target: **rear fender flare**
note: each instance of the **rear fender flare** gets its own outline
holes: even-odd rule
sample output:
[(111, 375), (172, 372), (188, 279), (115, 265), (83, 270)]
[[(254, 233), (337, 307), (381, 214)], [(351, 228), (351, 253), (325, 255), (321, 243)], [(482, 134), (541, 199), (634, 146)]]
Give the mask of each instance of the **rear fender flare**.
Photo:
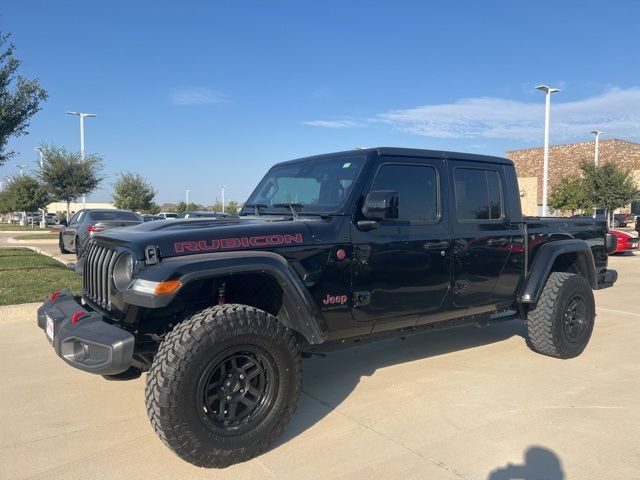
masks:
[(594, 258), (590, 247), (584, 240), (576, 239), (569, 239), (551, 242), (544, 244), (536, 251), (534, 260), (520, 294), (519, 301), (522, 303), (536, 303), (539, 299), (545, 284), (551, 272), (552, 267), (555, 261), (560, 255), (572, 253), (576, 255), (576, 261), (580, 270), (594, 290), (598, 288)]

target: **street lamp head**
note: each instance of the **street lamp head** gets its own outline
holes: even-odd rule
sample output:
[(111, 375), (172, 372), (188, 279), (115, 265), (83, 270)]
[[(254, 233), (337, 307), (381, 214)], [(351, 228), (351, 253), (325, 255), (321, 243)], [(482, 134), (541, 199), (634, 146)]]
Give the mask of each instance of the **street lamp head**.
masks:
[(598, 136), (601, 134), (605, 133), (604, 132), (595, 130), (591, 130), (593, 131), (590, 131), (590, 133), (595, 135)]
[(82, 116), (87, 117), (96, 117), (96, 115), (91, 113), (81, 113)]
[(544, 92), (548, 94), (553, 93), (560, 92), (560, 90), (556, 88), (551, 87), (544, 85), (540, 85), (535, 87), (536, 89)]
[(72, 111), (68, 111), (65, 113), (72, 115), (79, 116), (80, 114), (80, 113)]

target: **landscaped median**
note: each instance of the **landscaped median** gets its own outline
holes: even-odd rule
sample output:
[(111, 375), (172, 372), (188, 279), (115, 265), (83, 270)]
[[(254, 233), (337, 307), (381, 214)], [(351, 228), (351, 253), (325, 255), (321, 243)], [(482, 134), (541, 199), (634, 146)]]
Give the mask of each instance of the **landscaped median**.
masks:
[(25, 248), (0, 248), (0, 305), (7, 305), (43, 301), (52, 291), (66, 289), (76, 294), (80, 292), (82, 285), (81, 277), (61, 263), (53, 259)]

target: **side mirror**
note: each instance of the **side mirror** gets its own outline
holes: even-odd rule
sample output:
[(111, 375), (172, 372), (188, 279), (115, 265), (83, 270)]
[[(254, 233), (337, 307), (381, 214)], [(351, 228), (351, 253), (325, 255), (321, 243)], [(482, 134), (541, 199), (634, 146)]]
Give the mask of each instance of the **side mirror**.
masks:
[(365, 199), (362, 211), (363, 216), (368, 220), (379, 221), (398, 218), (399, 197), (397, 191), (384, 190), (370, 191)]

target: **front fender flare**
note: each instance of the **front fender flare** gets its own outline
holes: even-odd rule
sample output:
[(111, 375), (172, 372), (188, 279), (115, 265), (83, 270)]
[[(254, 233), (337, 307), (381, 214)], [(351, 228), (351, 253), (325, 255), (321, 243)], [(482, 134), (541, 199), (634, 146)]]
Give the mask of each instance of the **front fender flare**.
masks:
[[(297, 274), (293, 271), (285, 258), (273, 252), (257, 251), (240, 251), (238, 252), (222, 252), (173, 257), (165, 259), (159, 264), (144, 268), (136, 278), (159, 282), (170, 280), (180, 280), (184, 286), (193, 281), (197, 280), (248, 273), (264, 273), (274, 277), (284, 291), (283, 300), (284, 313), (280, 321), (288, 327), (300, 333), (309, 344), (320, 344), (327, 338), (327, 326), (315, 302)], [(157, 296), (128, 289), (124, 294), (125, 302), (147, 308), (161, 308), (170, 304), (179, 292), (169, 295)]]
[(521, 290), (519, 301), (522, 303), (536, 303), (539, 299), (547, 279), (549, 277), (554, 262), (560, 255), (572, 253), (576, 255), (577, 261), (579, 268), (593, 289), (598, 288), (595, 264), (592, 252), (589, 246), (584, 240), (576, 239), (569, 239), (565, 240), (560, 240), (544, 244), (536, 251), (534, 260), (528, 275)]

